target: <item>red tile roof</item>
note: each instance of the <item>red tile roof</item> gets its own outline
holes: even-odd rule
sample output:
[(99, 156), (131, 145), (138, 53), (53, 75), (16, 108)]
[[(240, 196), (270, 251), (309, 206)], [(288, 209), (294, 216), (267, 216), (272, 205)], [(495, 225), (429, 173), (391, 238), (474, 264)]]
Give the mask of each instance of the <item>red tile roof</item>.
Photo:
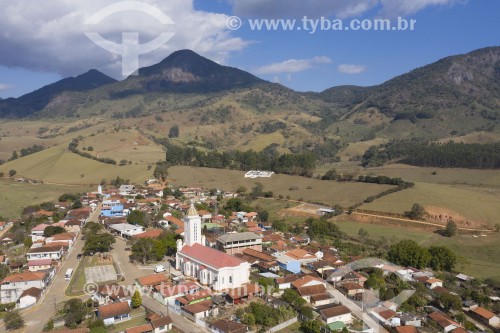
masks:
[(133, 236), (132, 238), (136, 239), (141, 238), (158, 238), (163, 232), (163, 230), (159, 229), (152, 229), (139, 234)]
[(326, 293), (326, 289), (324, 285), (320, 284), (318, 285), (316, 285), (298, 288), (297, 291), (301, 296), (308, 296)]
[(116, 316), (128, 314), (131, 312), (130, 306), (129, 306), (128, 302), (119, 302), (115, 303), (112, 303), (107, 305), (103, 305), (98, 308), (99, 318), (102, 319), (112, 318)]
[(486, 319), (490, 319), (494, 317), (495, 315), (494, 313), (482, 307), (479, 307), (473, 310), (472, 311), (476, 314)]
[(320, 284), (324, 284), (324, 282), (322, 279), (308, 275), (307, 275), (291, 283), (296, 288), (300, 288), (309, 283), (314, 283), (315, 285)]
[(42, 280), (45, 278), (46, 274), (45, 272), (36, 272), (26, 271), (24, 272), (12, 275), (5, 277), (0, 284), (9, 283), (27, 281), (33, 281)]
[(206, 265), (216, 268), (230, 267), (234, 267), (238, 266), (244, 262), (244, 261), (220, 251), (196, 243), (191, 246), (185, 245), (180, 252), (182, 254)]
[(143, 325), (125, 329), (125, 333), (143, 333), (150, 332), (154, 329), (153, 328), (150, 323)]
[(158, 285), (162, 283), (166, 283), (169, 281), (167, 277), (163, 274), (161, 273), (157, 273), (159, 274), (156, 274), (140, 277), (137, 279), (140, 285), (143, 286), (153, 286)]
[(397, 333), (418, 333), (417, 328), (414, 326), (396, 326), (395, 329)]
[(320, 312), (324, 317), (329, 318), (335, 317), (337, 316), (347, 314), (352, 312), (345, 306), (341, 305), (342, 306), (337, 306), (329, 308), (322, 310), (320, 310)]

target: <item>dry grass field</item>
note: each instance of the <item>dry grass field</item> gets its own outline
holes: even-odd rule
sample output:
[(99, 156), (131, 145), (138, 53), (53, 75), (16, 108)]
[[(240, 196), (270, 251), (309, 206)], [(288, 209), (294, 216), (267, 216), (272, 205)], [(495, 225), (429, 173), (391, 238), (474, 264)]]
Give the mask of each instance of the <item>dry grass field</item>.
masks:
[(387, 185), (366, 184), (358, 183), (340, 183), (333, 181), (325, 181), (297, 176), (279, 175), (274, 175), (270, 178), (260, 178), (256, 179), (244, 178), (244, 172), (231, 170), (222, 170), (206, 168), (184, 167), (177, 166), (169, 168), (169, 177), (174, 185), (197, 186), (211, 188), (221, 188), (225, 190), (234, 191), (241, 185), (246, 187), (250, 191), (253, 186), (258, 182), (262, 183), (265, 191), (272, 191), (275, 197), (281, 195), (296, 200), (301, 199), (314, 202), (320, 202), (326, 205), (333, 205), (338, 204), (344, 207), (348, 207), (356, 203), (361, 202), (369, 196), (377, 194), (392, 187)]
[(152, 177), (154, 165), (149, 171), (148, 166), (135, 164), (123, 166), (114, 165), (102, 163), (91, 159), (82, 157), (67, 150), (65, 146), (56, 146), (34, 154), (12, 161), (0, 166), (0, 170), (6, 174), (12, 169), (17, 171), (16, 175), (43, 181), (47, 183), (78, 185), (97, 184), (104, 179), (108, 181), (119, 176), (134, 183), (139, 184)]
[(39, 184), (17, 183), (3, 178), (0, 182), (0, 216), (7, 218), (19, 218), (21, 212), (24, 207), (35, 204), (39, 204), (43, 202), (56, 200), (61, 194), (68, 193), (79, 193), (96, 190), (88, 186), (71, 186), (44, 184)]
[(364, 204), (361, 208), (371, 210), (396, 213), (403, 213), (410, 210), (414, 203), (418, 203), (423, 205), (431, 211), (439, 211), (439, 208), (446, 210), (451, 216), (456, 215), (456, 219), (463, 217), (474, 222), (484, 223), (492, 226), (500, 222), (500, 188), (486, 188), (474, 186), (419, 183), (413, 188), (398, 192), (378, 199), (368, 204)]

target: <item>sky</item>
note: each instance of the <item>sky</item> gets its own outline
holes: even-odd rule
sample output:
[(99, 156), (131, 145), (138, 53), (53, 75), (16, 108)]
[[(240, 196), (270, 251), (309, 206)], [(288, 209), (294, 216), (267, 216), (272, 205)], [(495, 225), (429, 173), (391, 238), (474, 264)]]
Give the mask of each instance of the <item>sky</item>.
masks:
[[(117, 79), (123, 79), (137, 68), (155, 64), (178, 49), (190, 49), (221, 64), (240, 68), (267, 80), (280, 83), (297, 91), (320, 91), (338, 85), (375, 85), (412, 70), (448, 56), (466, 53), (483, 47), (500, 45), (500, 0), (230, 0), (148, 0), (132, 1), (110, 0), (53, 0), (49, 1), (27, 0), (0, 0), (0, 98), (17, 97), (66, 77), (79, 75), (91, 69), (97, 69)], [(382, 20), (390, 23), (389, 30), (373, 29)]]

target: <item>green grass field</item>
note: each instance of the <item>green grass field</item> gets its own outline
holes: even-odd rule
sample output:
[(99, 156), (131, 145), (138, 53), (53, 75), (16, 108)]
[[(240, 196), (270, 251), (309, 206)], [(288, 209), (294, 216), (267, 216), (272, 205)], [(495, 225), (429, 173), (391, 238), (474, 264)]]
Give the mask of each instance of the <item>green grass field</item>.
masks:
[(24, 207), (48, 201), (55, 201), (61, 194), (68, 193), (73, 193), (86, 192), (93, 189), (87, 186), (67, 186), (59, 185), (37, 184), (18, 183), (4, 179), (0, 181), (0, 216), (8, 218), (19, 218), (21, 212)]
[(413, 240), (423, 246), (442, 245), (448, 246), (451, 249), (458, 255), (465, 259), (465, 264), (459, 266), (457, 269), (473, 276), (482, 278), (491, 277), (498, 277), (500, 273), (500, 248), (498, 245), (500, 242), (500, 233), (493, 233), (489, 234), (485, 237), (479, 237), (475, 238), (470, 235), (459, 235), (451, 238), (443, 237), (434, 233), (396, 227), (384, 226), (347, 221), (337, 222), (341, 230), (352, 236), (357, 236), (359, 229), (363, 228), (369, 232), (369, 238), (377, 240), (383, 236), (390, 240), (392, 238), (395, 240), (409, 239)]
[(472, 221), (477, 221), (492, 226), (500, 222), (500, 188), (488, 188), (475, 186), (420, 183), (416, 183), (415, 187), (380, 198), (371, 203), (365, 204), (360, 208), (364, 209), (397, 213), (403, 213), (410, 210), (414, 203), (419, 203), (426, 206), (442, 207), (457, 213), (462, 216)]
[[(392, 187), (387, 185), (383, 185), (345, 182), (341, 183), (333, 181), (323, 181), (304, 177), (284, 175), (274, 175), (270, 178), (260, 178), (256, 179), (244, 178), (244, 172), (240, 171), (190, 167), (180, 167), (179, 166), (169, 168), (169, 178), (173, 181), (174, 185), (195, 186), (199, 186), (209, 188), (221, 188), (225, 190), (234, 191), (241, 185), (246, 187), (248, 191), (259, 181), (264, 187), (264, 191), (273, 191), (275, 198), (279, 195), (288, 196), (292, 199), (296, 200), (300, 198), (314, 202), (320, 202), (326, 205), (333, 205), (338, 204), (344, 207), (348, 207), (359, 202), (361, 202), (369, 196), (377, 194)], [(297, 187), (297, 190), (289, 190), (293, 186)]]

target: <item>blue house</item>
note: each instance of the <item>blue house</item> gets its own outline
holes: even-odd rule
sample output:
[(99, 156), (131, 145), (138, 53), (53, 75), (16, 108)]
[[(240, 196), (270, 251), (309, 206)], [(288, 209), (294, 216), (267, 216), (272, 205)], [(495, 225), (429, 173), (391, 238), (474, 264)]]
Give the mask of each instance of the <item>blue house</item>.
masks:
[(297, 274), (301, 272), (301, 262), (298, 260), (289, 257), (285, 255), (281, 255), (277, 260), (278, 263), (280, 267), (281, 268), (295, 274)]
[(115, 203), (107, 206), (103, 206), (101, 210), (101, 215), (107, 217), (120, 217), (124, 216), (124, 208), (123, 204), (119, 203)]

